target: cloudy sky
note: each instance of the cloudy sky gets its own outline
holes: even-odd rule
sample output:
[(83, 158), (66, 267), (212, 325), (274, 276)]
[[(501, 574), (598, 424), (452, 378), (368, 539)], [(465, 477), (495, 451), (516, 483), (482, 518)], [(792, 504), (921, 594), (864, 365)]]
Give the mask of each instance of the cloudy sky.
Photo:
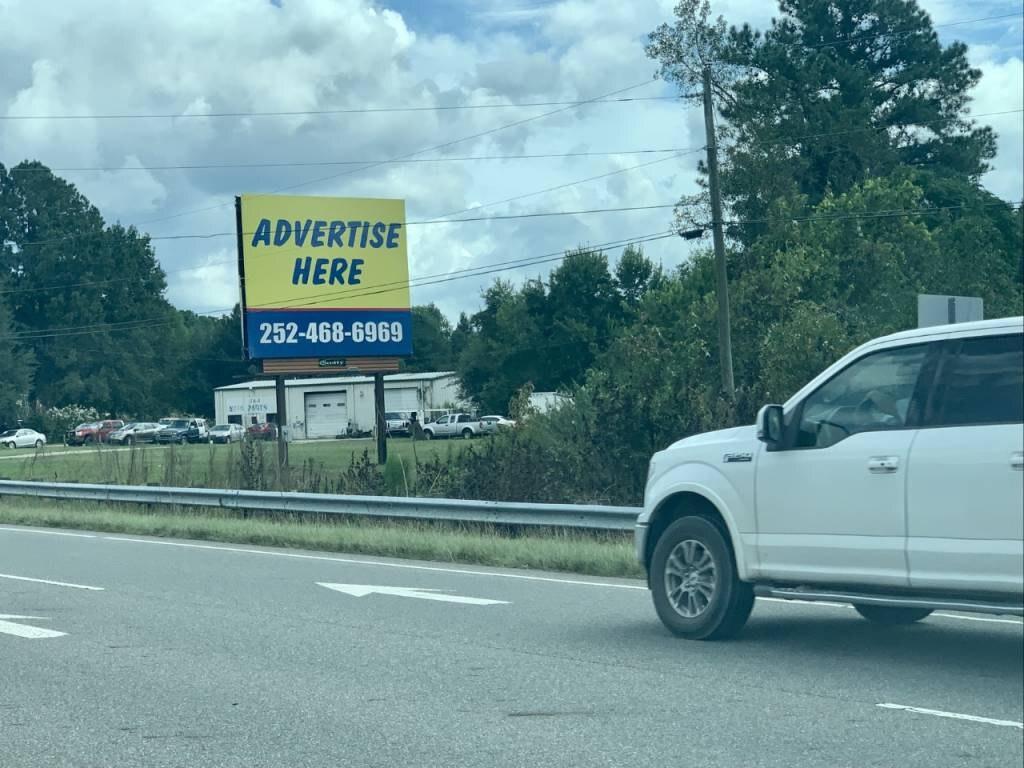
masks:
[[(461, 217), (504, 216), (537, 212), (668, 205), (695, 188), (695, 168), (703, 137), (701, 113), (669, 98), (673, 90), (652, 78), (654, 67), (642, 52), (646, 33), (670, 18), (673, 0), (214, 0), (198, 3), (128, 0), (0, 0), (0, 116), (63, 115), (158, 115), (141, 119), (0, 119), (0, 162), (10, 166), (24, 159), (38, 159), (78, 185), (109, 221), (133, 224), (157, 237), (233, 232), (233, 195), (284, 190), (297, 194), (406, 198), (408, 221), (437, 219), (481, 205)], [(420, 225), (410, 230), (410, 261), (414, 279), (666, 231), (672, 218), (670, 208), (626, 212)], [(1021, 12), (1020, 0), (922, 0), (945, 43), (957, 39), (969, 43), (971, 62), (985, 73), (972, 106), (976, 114), (1019, 108), (1024, 100), (1021, 16), (980, 22), (980, 18)], [(155, 240), (156, 253), (168, 275), (170, 300), (179, 307), (209, 312), (231, 307), (237, 299), (233, 238), (217, 236), (199, 240)], [(1019, 114), (982, 118), (999, 132), (999, 156), (984, 183), (1006, 200), (1024, 198), (1024, 118)], [(483, 275), (413, 288), (414, 303), (435, 302), (450, 316), (479, 306), (479, 293), (495, 275)], [(579, 101), (621, 90), (625, 101), (569, 107), (525, 106), (459, 110), (212, 117), (218, 113), (289, 112)], [(773, 2), (730, 0), (712, 4), (731, 23), (764, 26), (775, 10)], [(675, 238), (648, 243), (645, 252), (669, 266), (685, 258), (684, 244)], [(568, 158), (460, 160), (456, 157), (596, 153)], [(548, 272), (550, 263), (505, 273), (515, 279)], [(343, 165), (406, 157), (424, 162)]]

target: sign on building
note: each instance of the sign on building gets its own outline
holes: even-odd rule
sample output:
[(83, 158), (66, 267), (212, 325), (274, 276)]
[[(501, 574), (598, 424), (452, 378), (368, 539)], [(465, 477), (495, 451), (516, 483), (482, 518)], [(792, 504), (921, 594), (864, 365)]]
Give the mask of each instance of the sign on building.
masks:
[(973, 321), (983, 320), (983, 299), (976, 297), (970, 297), (939, 295), (930, 295), (918, 294), (918, 328), (940, 325)]
[(412, 354), (410, 302), (404, 200), (260, 195), (244, 195), (235, 199), (245, 352), (249, 359), (301, 358), (332, 359), (406, 356)]

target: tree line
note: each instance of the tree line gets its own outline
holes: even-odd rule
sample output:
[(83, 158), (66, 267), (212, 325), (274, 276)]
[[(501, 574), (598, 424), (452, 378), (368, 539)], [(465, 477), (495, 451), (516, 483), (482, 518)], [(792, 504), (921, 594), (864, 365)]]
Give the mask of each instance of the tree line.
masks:
[[(649, 269), (638, 252), (571, 254), (547, 281), (529, 281), (517, 290), (499, 281), (484, 293), (484, 309), (459, 321), (451, 336), (461, 374), (488, 408), (497, 407), (525, 383), (564, 389), (574, 396), (553, 414), (532, 416), (524, 427), (463, 456), (465, 481), (488, 478), (471, 491), (489, 498), (576, 502), (588, 500), (639, 503), (650, 454), (689, 434), (751, 422), (762, 403), (782, 402), (831, 362), (869, 338), (916, 326), (916, 295), (923, 293), (980, 296), (988, 317), (1024, 315), (1024, 215), (1019, 200), (1001, 200), (980, 184), (997, 151), (994, 132), (969, 117), (970, 92), (982, 75), (969, 64), (963, 43), (941, 44), (927, 14), (911, 0), (781, 0), (781, 15), (763, 32), (711, 18), (708, 0), (681, 0), (674, 21), (653, 31), (646, 49), (662, 77), (688, 96), (709, 65), (721, 117), (721, 180), (726, 211), (736, 397), (723, 397), (719, 380), (714, 261), (708, 246), (676, 270)], [(700, 194), (682, 198), (675, 213), (679, 230), (706, 230), (710, 219), (703, 167)], [(563, 306), (562, 287), (572, 284), (571, 298)], [(643, 279), (633, 282), (624, 277), (638, 268)]]

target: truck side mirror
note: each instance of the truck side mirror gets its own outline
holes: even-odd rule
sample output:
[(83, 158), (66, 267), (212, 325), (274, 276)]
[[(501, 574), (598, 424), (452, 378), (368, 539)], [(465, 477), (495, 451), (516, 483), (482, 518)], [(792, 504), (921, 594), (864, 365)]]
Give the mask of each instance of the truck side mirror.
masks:
[(781, 405), (771, 404), (762, 407), (758, 413), (757, 422), (757, 436), (760, 441), (764, 442), (769, 450), (777, 450), (782, 447), (784, 432), (784, 426), (783, 409)]

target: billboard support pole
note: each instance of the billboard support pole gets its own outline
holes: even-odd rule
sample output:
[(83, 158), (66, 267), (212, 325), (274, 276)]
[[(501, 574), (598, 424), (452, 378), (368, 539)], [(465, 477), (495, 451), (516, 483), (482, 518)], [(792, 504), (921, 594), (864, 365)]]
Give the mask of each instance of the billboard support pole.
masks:
[(387, 445), (386, 441), (387, 423), (385, 417), (384, 381), (382, 373), (374, 373), (375, 428), (378, 464), (382, 466), (387, 462)]
[(275, 377), (276, 406), (277, 412), (277, 436), (278, 464), (282, 481), (288, 466), (288, 446), (284, 430), (287, 423), (285, 378), (279, 375)]

